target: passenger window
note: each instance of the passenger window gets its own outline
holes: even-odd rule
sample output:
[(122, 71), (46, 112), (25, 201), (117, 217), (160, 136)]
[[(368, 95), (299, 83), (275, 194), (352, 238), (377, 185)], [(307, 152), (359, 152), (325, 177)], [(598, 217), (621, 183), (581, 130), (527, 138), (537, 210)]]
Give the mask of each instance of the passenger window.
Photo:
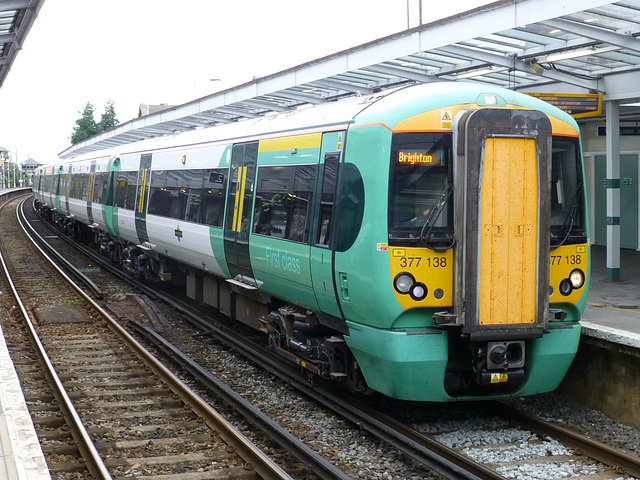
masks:
[(107, 195), (108, 177), (107, 172), (100, 172), (95, 174), (94, 180), (93, 201), (94, 203), (103, 204), (106, 202)]
[(156, 170), (152, 172), (150, 195), (147, 210), (147, 214), (162, 215), (165, 201), (165, 192), (164, 185), (166, 178), (166, 172), (161, 170)]
[(308, 237), (310, 210), (310, 204), (315, 178), (316, 166), (261, 167), (258, 172), (258, 176), (253, 233), (280, 238), (302, 243), (308, 242)]
[(188, 170), (184, 172), (184, 186), (182, 190), (187, 190), (183, 193), (186, 195), (186, 209), (185, 220), (196, 223), (200, 221), (200, 214), (202, 190), (204, 170), (198, 169), (196, 170)]
[(200, 208), (203, 170), (154, 170), (151, 176), (151, 188), (147, 213), (155, 215), (193, 222), (198, 222), (200, 218)]
[(137, 187), (137, 171), (120, 171), (116, 173), (115, 206), (121, 208), (129, 210), (135, 210), (135, 202)]
[(79, 173), (71, 175), (71, 183), (69, 196), (70, 198), (79, 199), (86, 201), (87, 199), (87, 194), (89, 178), (89, 174)]

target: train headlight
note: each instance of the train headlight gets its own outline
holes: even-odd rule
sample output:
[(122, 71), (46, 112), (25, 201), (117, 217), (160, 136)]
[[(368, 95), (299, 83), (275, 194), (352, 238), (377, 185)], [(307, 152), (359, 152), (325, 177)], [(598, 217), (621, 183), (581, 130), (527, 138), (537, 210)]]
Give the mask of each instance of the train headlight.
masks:
[(415, 283), (415, 279), (410, 273), (402, 272), (395, 277), (394, 282), (394, 288), (401, 294), (406, 294), (410, 292)]
[(578, 269), (574, 269), (571, 273), (569, 277), (570, 282), (571, 282), (573, 289), (578, 289), (582, 287), (584, 285), (585, 281), (585, 275), (582, 270)]
[(410, 295), (413, 300), (420, 301), (424, 299), (427, 295), (428, 291), (427, 287), (422, 283), (417, 283), (411, 288), (410, 293)]

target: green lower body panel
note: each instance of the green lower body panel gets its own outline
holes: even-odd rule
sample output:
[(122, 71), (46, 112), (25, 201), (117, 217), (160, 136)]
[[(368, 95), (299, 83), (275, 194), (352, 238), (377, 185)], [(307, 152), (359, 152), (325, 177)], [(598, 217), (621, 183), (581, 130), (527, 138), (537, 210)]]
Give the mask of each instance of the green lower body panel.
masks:
[(552, 328), (540, 338), (527, 342), (527, 376), (522, 389), (518, 391), (516, 396), (527, 396), (552, 391), (557, 389), (567, 372), (576, 354), (580, 340), (581, 328), (579, 323), (565, 325), (568, 328)]
[(345, 338), (356, 358), (369, 387), (388, 396), (405, 400), (426, 401), (448, 401), (453, 400), (444, 392), (444, 377), (447, 364), (448, 350), (447, 332), (439, 330), (408, 331), (392, 331), (373, 328), (349, 322), (350, 336)]
[(526, 341), (526, 376), (521, 388), (512, 394), (498, 393), (485, 396), (466, 396), (452, 397), (445, 392), (444, 381), (448, 359), (448, 332), (444, 330), (430, 329), (419, 331), (393, 331), (373, 328), (349, 322), (350, 336), (345, 338), (360, 367), (369, 387), (390, 397), (412, 401), (446, 402), (512, 398), (537, 394), (555, 390), (566, 375), (576, 353), (580, 337), (580, 324), (566, 324), (563, 328), (552, 328), (540, 338)]

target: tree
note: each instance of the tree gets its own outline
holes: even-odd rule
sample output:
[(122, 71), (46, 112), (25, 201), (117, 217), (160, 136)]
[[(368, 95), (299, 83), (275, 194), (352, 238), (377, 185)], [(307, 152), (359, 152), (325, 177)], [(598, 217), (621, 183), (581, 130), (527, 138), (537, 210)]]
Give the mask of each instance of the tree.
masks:
[(99, 124), (95, 120), (95, 110), (92, 102), (87, 102), (84, 109), (81, 113), (82, 117), (76, 121), (76, 125), (73, 129), (71, 137), (71, 143), (75, 144), (91, 137), (101, 132), (117, 126), (119, 122), (116, 115), (113, 101), (109, 101), (102, 115)]
[(114, 127), (118, 125), (119, 123), (118, 119), (117, 119), (114, 107), (114, 103), (111, 99), (110, 101), (108, 101), (103, 114), (99, 123), (99, 127), (100, 131), (104, 131)]
[(95, 120), (94, 115), (95, 112), (94, 107), (91, 102), (87, 102), (84, 109), (81, 113), (82, 117), (75, 121), (76, 125), (73, 130), (70, 143), (75, 144), (91, 137), (100, 132), (99, 127)]

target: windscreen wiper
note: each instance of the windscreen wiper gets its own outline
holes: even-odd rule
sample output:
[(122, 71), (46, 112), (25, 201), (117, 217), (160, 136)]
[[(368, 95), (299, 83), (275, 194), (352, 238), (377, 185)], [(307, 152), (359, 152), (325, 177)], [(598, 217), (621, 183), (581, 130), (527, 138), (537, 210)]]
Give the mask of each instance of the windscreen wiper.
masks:
[(575, 214), (578, 206), (580, 197), (580, 193), (582, 189), (582, 183), (578, 183), (578, 184), (572, 196), (572, 200), (569, 208), (566, 215), (561, 228), (559, 238), (562, 238), (560, 242), (556, 244), (552, 244), (551, 247), (553, 249), (557, 248), (563, 245), (567, 240), (570, 236), (573, 226), (575, 218)]
[(447, 203), (449, 198), (453, 192), (454, 188), (453, 184), (450, 183), (441, 191), (437, 201), (431, 210), (421, 230), (419, 238), (425, 247), (441, 251), (447, 250), (453, 247), (455, 243), (455, 239), (453, 237), (450, 244), (445, 246), (437, 246), (432, 243), (429, 238), (434, 226)]

